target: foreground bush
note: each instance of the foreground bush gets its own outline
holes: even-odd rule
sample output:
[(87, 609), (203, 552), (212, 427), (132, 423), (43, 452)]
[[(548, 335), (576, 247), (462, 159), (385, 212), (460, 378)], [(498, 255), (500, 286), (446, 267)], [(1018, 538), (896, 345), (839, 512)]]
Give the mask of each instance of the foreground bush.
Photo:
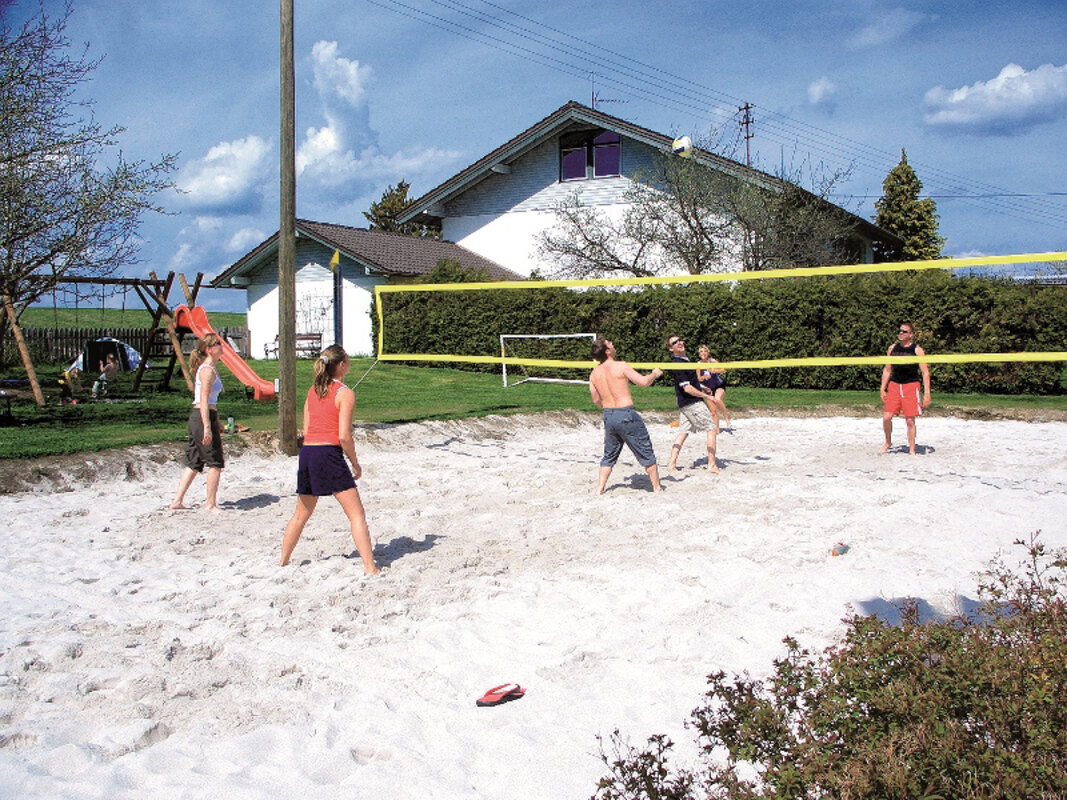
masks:
[(705, 704), (693, 712), (689, 726), (697, 731), (703, 765), (693, 770), (673, 769), (667, 760), (672, 744), (665, 736), (653, 736), (643, 749), (626, 745), (617, 730), (602, 757), (609, 770), (594, 797), (600, 800), (646, 798), (650, 800), (783, 798), (1067, 798), (1067, 607), (1063, 592), (1067, 552), (1048, 552), (1035, 533), (1028, 542), (1019, 541), (1029, 554), (1021, 575), (996, 560), (979, 588), (981, 604), (975, 612), (947, 620), (921, 623), (914, 603), (902, 608), (903, 623), (893, 627), (874, 617), (849, 617), (843, 641), (816, 656), (786, 638), (787, 655), (774, 663), (773, 675), (764, 681), (718, 673), (711, 675)]

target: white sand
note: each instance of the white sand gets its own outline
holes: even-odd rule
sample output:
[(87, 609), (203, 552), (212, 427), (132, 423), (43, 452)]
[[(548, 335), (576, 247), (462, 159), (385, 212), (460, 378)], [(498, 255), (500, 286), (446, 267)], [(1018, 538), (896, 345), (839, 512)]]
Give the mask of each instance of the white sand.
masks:
[[(665, 477), (665, 493), (653, 496), (641, 469), (625, 451), (604, 497), (592, 496), (602, 435), (596, 416), (575, 414), (361, 429), (362, 492), (384, 577), (364, 579), (340, 507), (323, 500), (288, 568), (275, 567), (282, 528), (292, 510), (295, 460), (247, 453), (231, 460), (221, 483), (226, 515), (166, 511), (180, 466), (139, 461), (78, 491), (34, 491), (0, 497), (0, 516), (7, 522), (0, 559), (0, 797), (583, 798), (603, 773), (596, 737), (619, 728), (636, 744), (655, 732), (671, 736), (682, 759), (696, 752), (683, 723), (701, 700), (707, 673), (718, 670), (766, 675), (787, 634), (816, 649), (833, 641), (850, 606), (861, 612), (893, 612), (889, 601), (910, 596), (945, 614), (976, 599), (977, 573), (999, 552), (1015, 564), (1024, 553), (1011, 542), (1041, 528), (1049, 546), (1067, 546), (1067, 423), (977, 422), (942, 417), (920, 420), (920, 455), (877, 455), (881, 434), (878, 418), (744, 418), (720, 440), (722, 475), (691, 469)], [(497, 708), (477, 708), (474, 701), (488, 688), (512, 680), (529, 688), (525, 698)], [(649, 425), (663, 465), (673, 431), (662, 417)], [(692, 436), (682, 452), (687, 467), (703, 453)], [(830, 556), (838, 540), (852, 547), (843, 557)], [(198, 481), (189, 499), (204, 496)]]

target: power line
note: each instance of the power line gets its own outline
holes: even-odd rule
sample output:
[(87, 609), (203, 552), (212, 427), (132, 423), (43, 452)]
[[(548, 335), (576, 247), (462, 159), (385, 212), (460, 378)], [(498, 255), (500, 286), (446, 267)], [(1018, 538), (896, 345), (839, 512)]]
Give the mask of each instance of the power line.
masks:
[[(459, 0), (428, 0), (432, 4), (459, 16), (459, 21), (425, 11), (401, 0), (366, 0), (373, 5), (570, 76), (612, 87), (615, 92), (628, 92), (653, 105), (687, 114), (716, 130), (736, 121), (736, 109), (741, 108), (749, 125), (742, 121), (747, 149), (751, 133), (751, 110), (760, 109), (758, 132), (762, 140), (811, 155), (840, 161), (874, 176), (880, 182), (897, 161), (897, 156), (869, 145), (736, 98), (731, 95), (560, 30), (486, 0), (480, 2), (488, 11)], [(956, 200), (1001, 214), (1055, 227), (1067, 226), (1067, 207), (1048, 201), (1067, 195), (1062, 192), (1031, 193), (1017, 192), (951, 173), (929, 164), (910, 162), (923, 173), (925, 186), (936, 189), (929, 197)], [(854, 200), (867, 200), (881, 195), (850, 195)]]

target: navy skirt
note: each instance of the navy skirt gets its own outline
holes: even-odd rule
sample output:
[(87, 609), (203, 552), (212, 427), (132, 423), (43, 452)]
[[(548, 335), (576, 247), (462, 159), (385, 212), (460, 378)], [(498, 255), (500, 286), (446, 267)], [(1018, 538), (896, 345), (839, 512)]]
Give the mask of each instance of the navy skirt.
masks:
[(356, 488), (356, 484), (342, 448), (338, 445), (306, 445), (301, 447), (299, 456), (296, 493), (300, 495), (325, 496)]

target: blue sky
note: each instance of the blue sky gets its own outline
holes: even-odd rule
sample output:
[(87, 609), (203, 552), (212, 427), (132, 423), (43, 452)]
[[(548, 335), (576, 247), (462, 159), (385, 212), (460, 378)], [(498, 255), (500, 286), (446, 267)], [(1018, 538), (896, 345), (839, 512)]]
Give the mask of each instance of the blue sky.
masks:
[[(838, 0), (677, 3), (444, 0), (295, 0), (297, 214), (320, 221), (365, 226), (362, 213), (386, 188), (404, 178), (417, 197), (572, 99), (588, 104), (595, 89), (602, 110), (663, 133), (738, 141), (738, 105), (752, 103), (751, 149), (755, 165), (775, 172), (783, 163), (805, 173), (814, 165), (853, 171), (834, 200), (870, 219), (884, 178), (904, 149), (939, 210), (948, 256), (1067, 250), (1067, 5), (1060, 0), (1005, 3)], [(151, 2), (140, 0), (77, 0), (68, 38), (104, 60), (85, 90), (101, 124), (123, 124), (122, 149), (127, 158), (154, 159), (162, 153), (179, 153), (178, 193), (161, 198), (171, 215), (145, 217), (141, 263), (125, 274), (174, 271), (213, 276), (278, 229), (279, 3), (266, 0)], [(39, 8), (39, 0), (4, 1), (10, 23), (18, 24)], [(243, 293), (213, 292), (208, 307), (242, 309)], [(44, 0), (46, 12), (60, 13), (62, 3)]]

